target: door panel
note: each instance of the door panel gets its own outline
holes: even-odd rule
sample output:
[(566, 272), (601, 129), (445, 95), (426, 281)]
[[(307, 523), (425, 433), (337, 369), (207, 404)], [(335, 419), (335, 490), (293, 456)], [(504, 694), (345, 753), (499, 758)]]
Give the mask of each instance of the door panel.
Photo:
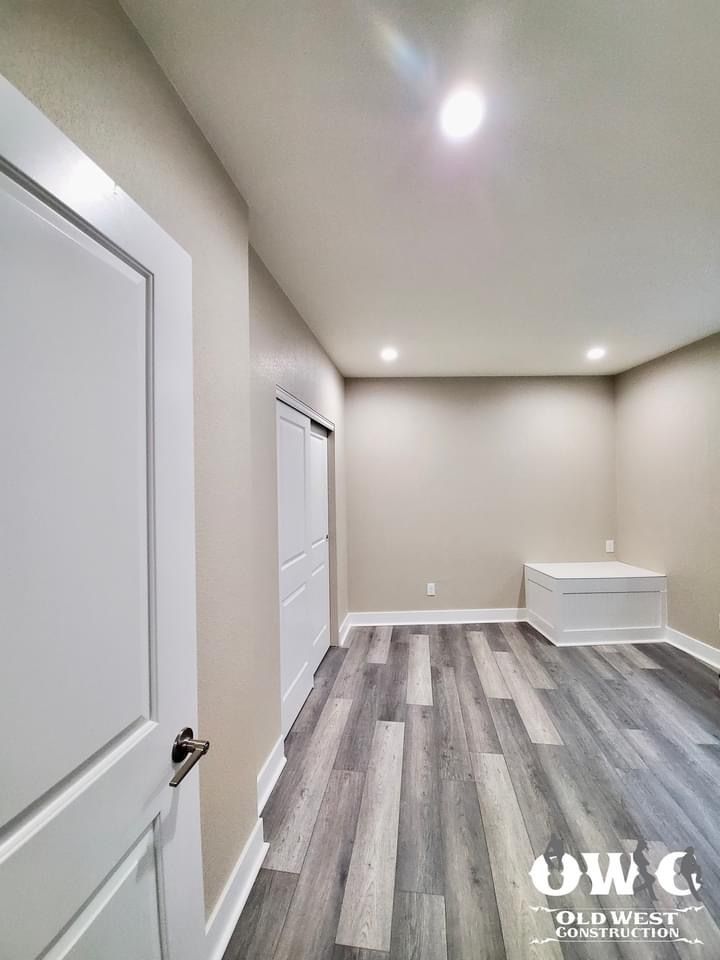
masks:
[(279, 401), (277, 407), (278, 517), (281, 659), (281, 711), (283, 734), (287, 733), (312, 687), (313, 680), (308, 639), (310, 629), (309, 593), (307, 588), (309, 553), (309, 520), (306, 507), (310, 481), (308, 456), (309, 430), (309, 418)]
[(282, 720), (283, 734), (287, 733), (312, 687), (313, 675), (329, 644), (328, 512), (327, 431), (313, 423), (306, 415), (278, 400), (277, 407), (279, 583), (280, 589), (281, 671)]
[(4, 734), (0, 746), (0, 958), (196, 960), (205, 948), (197, 772), (176, 791), (170, 789), (172, 743), (181, 726), (196, 724), (192, 414), (191, 292), (189, 258), (115, 184), (0, 77), (0, 427), (4, 468), (0, 473), (0, 722)]
[[(307, 437), (306, 425), (298, 422), (284, 411), (278, 419), (279, 437), (279, 547), (280, 567), (283, 574), (295, 567), (297, 571), (302, 570), (301, 561), (306, 557), (307, 537), (305, 510), (306, 486), (306, 467), (305, 462)], [(291, 576), (301, 576), (297, 572)]]
[(159, 923), (158, 878), (155, 856), (155, 839), (151, 828), (144, 834), (123, 859), (113, 873), (103, 883), (72, 925), (49, 951), (45, 960), (96, 960), (100, 958), (141, 958), (145, 960), (162, 960), (162, 943)]
[(329, 646), (329, 553), (328, 502), (328, 432), (314, 422), (311, 426), (310, 444), (311, 480), (309, 493), (311, 533), (311, 560), (310, 599), (312, 650), (310, 663), (313, 671), (317, 669)]
[[(7, 688), (0, 702), (0, 730), (18, 725), (24, 736), (6, 744), (0, 823), (10, 820), (135, 722), (150, 717), (146, 388), (146, 278), (116, 259), (97, 255), (92, 242), (65, 220), (47, 209), (5, 176), (0, 176), (0, 220), (14, 242), (4, 245), (0, 276), (3, 329), (0, 357), (0, 407), (13, 413), (4, 420), (3, 437), (11, 468), (0, 473), (0, 503), (3, 537), (14, 549), (3, 553), (2, 577), (4, 598), (0, 615), (2, 635), (23, 640), (10, 645), (3, 666)], [(64, 750), (48, 750), (48, 719), (63, 716)], [(33, 698), (27, 696), (26, 680), (33, 676)], [(42, 651), (42, 669), (36, 669), (38, 651)]]

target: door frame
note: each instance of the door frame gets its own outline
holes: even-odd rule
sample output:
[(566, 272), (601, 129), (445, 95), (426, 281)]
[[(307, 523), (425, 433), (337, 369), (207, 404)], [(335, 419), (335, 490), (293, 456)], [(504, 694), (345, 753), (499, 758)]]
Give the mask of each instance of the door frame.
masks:
[[(149, 430), (148, 445), (154, 464), (148, 479), (149, 502), (154, 506), (150, 528), (150, 564), (155, 587), (151, 622), (162, 623), (162, 630), (155, 631), (155, 656), (170, 657), (179, 651), (178, 668), (172, 671), (172, 690), (162, 693), (169, 716), (177, 718), (177, 729), (190, 724), (197, 730), (197, 667), (194, 485), (192, 313), (192, 261), (188, 253), (11, 83), (0, 75), (0, 169), (77, 227), (124, 260), (136, 259), (152, 286), (152, 312), (149, 316), (148, 350), (161, 343), (163, 354), (162, 372), (151, 366), (148, 406), (164, 424), (162, 456), (158, 457), (158, 438)], [(159, 825), (162, 888), (159, 892), (161, 934), (168, 957), (203, 957), (206, 951), (198, 778), (190, 776), (179, 791), (168, 790)], [(176, 556), (172, 565), (154, 564), (154, 541)], [(53, 805), (34, 814), (32, 824), (51, 817)], [(183, 843), (169, 843), (175, 835), (185, 838)], [(172, 767), (168, 742), (168, 772)]]
[[(336, 473), (335, 467), (336, 453), (336, 430), (335, 423), (320, 413), (308, 404), (277, 384), (275, 390), (275, 403), (279, 400), (317, 423), (328, 431), (328, 497), (329, 573), (330, 613), (329, 621), (330, 639), (331, 645), (337, 645), (339, 641), (339, 626), (337, 596), (337, 532)], [(275, 449), (277, 449), (277, 417), (274, 418), (276, 432), (275, 441)], [(276, 556), (276, 570), (278, 565)]]

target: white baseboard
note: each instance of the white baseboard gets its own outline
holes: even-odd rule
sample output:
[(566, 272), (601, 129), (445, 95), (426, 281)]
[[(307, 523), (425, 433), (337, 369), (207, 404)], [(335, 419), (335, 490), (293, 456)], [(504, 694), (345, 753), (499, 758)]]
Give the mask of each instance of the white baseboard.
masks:
[(338, 643), (339, 647), (344, 647), (347, 641), (349, 633), (353, 625), (351, 621), (351, 614), (348, 613), (344, 618), (339, 628)]
[(467, 609), (361, 612), (348, 613), (346, 619), (349, 623), (348, 629), (359, 626), (415, 625), (432, 624), (507, 622), (521, 621), (526, 619), (526, 610), (522, 608), (485, 608), (483, 609)]
[(257, 776), (257, 793), (258, 817), (262, 814), (263, 809), (286, 763), (286, 758), (284, 754), (284, 742), (282, 737), (279, 737)]
[(242, 852), (206, 924), (206, 960), (221, 960), (225, 951), (270, 845), (264, 842), (262, 820), (258, 819)]
[(667, 626), (666, 642), (675, 647), (693, 656), (714, 669), (720, 672), (720, 649), (704, 642), (684, 634)]

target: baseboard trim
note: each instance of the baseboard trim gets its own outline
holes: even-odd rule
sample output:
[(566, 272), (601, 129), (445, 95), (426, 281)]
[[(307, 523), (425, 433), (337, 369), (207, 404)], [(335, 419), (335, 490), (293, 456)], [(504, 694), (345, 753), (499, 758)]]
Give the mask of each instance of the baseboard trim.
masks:
[(269, 848), (269, 844), (264, 842), (262, 820), (258, 819), (228, 880), (206, 924), (206, 960), (221, 960)]
[(284, 754), (284, 742), (281, 736), (270, 752), (257, 776), (257, 794), (258, 816), (261, 816), (264, 807), (286, 763), (286, 758)]
[(351, 621), (351, 614), (347, 613), (345, 616), (339, 629), (338, 636), (338, 644), (340, 647), (344, 647), (347, 641), (351, 629), (353, 625)]
[(526, 620), (526, 610), (522, 608), (485, 608), (481, 609), (417, 610), (366, 612), (353, 612), (348, 614), (343, 624), (348, 623), (346, 634), (352, 627), (363, 626), (411, 625), (498, 622), (511, 622)]
[(667, 643), (689, 654), (714, 669), (720, 672), (720, 649), (667, 626), (666, 639)]

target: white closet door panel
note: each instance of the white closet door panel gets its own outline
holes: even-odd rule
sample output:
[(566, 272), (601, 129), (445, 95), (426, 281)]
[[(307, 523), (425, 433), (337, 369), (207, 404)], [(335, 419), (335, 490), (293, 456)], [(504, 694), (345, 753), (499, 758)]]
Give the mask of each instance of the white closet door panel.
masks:
[(328, 533), (328, 458), (327, 454), (328, 436), (326, 429), (311, 422), (310, 443), (310, 481), (309, 498), (310, 532), (312, 549), (327, 539)]
[(310, 579), (309, 583), (310, 599), (312, 648), (310, 659), (313, 671), (317, 668), (329, 646), (329, 539), (328, 482), (328, 435), (325, 429), (314, 423), (311, 425), (310, 446), (310, 468), (309, 509), (311, 533), (310, 552)]
[[(309, 425), (305, 417), (288, 407), (283, 407), (278, 416), (278, 460), (279, 550), (280, 572), (283, 578), (283, 583), (292, 589), (304, 580), (304, 562), (307, 556), (307, 543), (308, 537), (306, 512), (307, 484), (306, 453)], [(289, 593), (282, 586), (281, 591)]]
[(310, 629), (310, 594), (307, 583), (302, 583), (293, 593), (281, 601), (281, 635), (284, 639), (283, 655), (281, 659), (281, 676), (282, 688), (285, 692), (296, 680), (298, 676), (308, 665), (308, 651), (306, 642)]
[(307, 507), (310, 480), (308, 452), (311, 423), (307, 417), (285, 404), (277, 402), (278, 526), (281, 662), (281, 692), (283, 733), (287, 733), (312, 687), (313, 669), (311, 662), (311, 613), (308, 583), (310, 560), (309, 519)]

